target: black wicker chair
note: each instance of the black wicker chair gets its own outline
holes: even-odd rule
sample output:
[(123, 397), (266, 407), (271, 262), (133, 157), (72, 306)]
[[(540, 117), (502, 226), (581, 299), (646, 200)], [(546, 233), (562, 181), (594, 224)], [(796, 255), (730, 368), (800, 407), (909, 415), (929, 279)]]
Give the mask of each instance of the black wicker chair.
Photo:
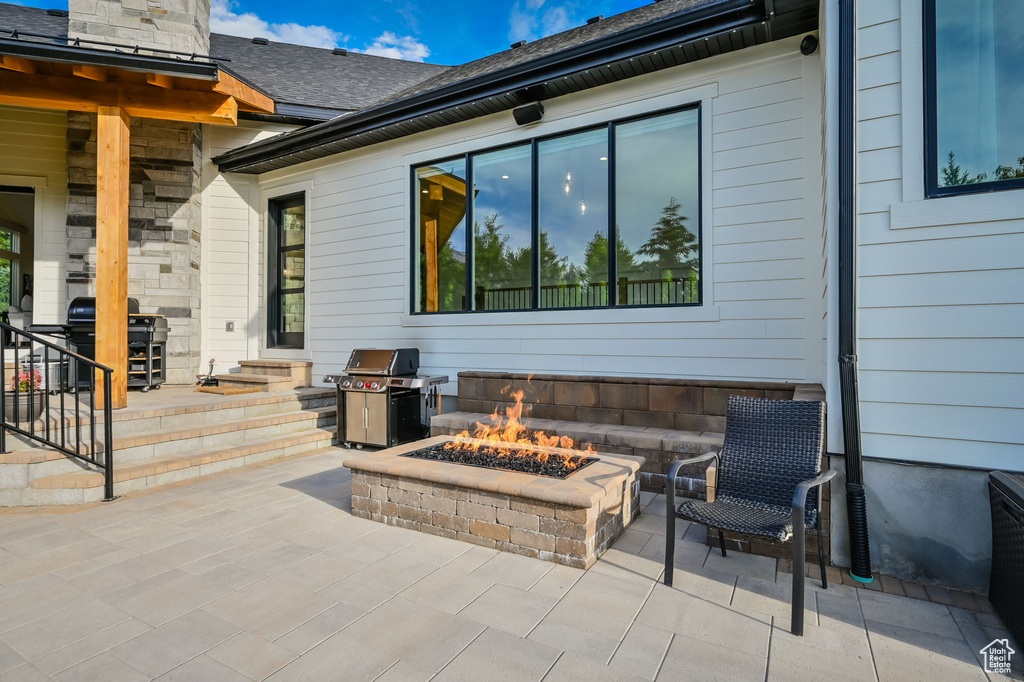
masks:
[[(718, 530), (722, 557), (727, 556), (723, 531), (774, 539), (781, 542), (793, 539), (793, 585), (791, 630), (794, 635), (803, 635), (805, 529), (817, 528), (819, 562), (823, 588), (827, 589), (820, 514), (822, 488), (837, 472), (830, 470), (821, 473), (821, 461), (824, 449), (824, 403), (816, 401), (787, 401), (730, 396), (724, 443), (721, 454), (711, 453), (673, 463), (669, 471), (666, 484), (667, 524), (664, 584), (671, 586), (674, 566), (675, 522), (677, 516)], [(713, 460), (717, 465), (717, 481), (715, 501), (688, 500), (675, 507), (675, 481), (680, 467)]]

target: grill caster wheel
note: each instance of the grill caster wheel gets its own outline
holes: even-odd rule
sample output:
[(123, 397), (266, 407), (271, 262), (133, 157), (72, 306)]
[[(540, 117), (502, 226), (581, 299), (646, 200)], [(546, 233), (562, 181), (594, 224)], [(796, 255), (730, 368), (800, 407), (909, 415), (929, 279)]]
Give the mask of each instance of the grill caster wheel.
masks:
[(151, 387), (154, 390), (160, 390), (160, 389), (162, 385), (158, 384)]
[(362, 445), (364, 444), (356, 444), (355, 446), (357, 450), (362, 450), (364, 446)]
[(352, 443), (348, 442), (345, 442), (343, 446), (347, 449), (352, 449)]
[(147, 387), (149, 386), (141, 388), (141, 392), (143, 393), (147, 393), (150, 391), (151, 387)]

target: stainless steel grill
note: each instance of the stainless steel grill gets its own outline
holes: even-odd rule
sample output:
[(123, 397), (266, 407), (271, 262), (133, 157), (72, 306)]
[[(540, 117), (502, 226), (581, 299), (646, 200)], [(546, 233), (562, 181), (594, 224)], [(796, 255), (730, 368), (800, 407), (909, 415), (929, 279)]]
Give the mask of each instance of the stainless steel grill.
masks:
[(447, 376), (422, 376), (417, 374), (419, 367), (419, 350), (415, 348), (387, 349), (357, 349), (352, 352), (343, 374), (324, 376), (324, 382), (337, 384), (338, 396), (337, 400), (339, 440), (349, 447), (354, 445), (358, 448), (365, 446), (390, 447), (422, 438), (428, 432), (427, 419), (439, 409), (439, 385), (449, 382)]

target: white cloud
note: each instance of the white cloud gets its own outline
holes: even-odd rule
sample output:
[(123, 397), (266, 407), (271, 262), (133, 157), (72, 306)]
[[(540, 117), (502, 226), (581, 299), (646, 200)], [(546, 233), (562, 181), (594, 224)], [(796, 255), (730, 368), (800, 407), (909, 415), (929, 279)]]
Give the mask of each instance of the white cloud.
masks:
[(213, 0), (211, 10), (211, 32), (247, 37), (265, 37), (273, 41), (326, 48), (332, 48), (347, 41), (350, 37), (321, 25), (302, 25), (295, 23), (271, 24), (252, 12), (234, 13), (234, 0)]
[(430, 54), (429, 47), (410, 36), (400, 36), (391, 31), (385, 31), (363, 50), (356, 50), (368, 54), (391, 58), (423, 62)]
[(575, 17), (575, 7), (573, 3), (566, 5), (549, 5), (546, 0), (516, 0), (511, 7), (509, 18), (509, 41), (514, 42), (521, 40), (534, 40), (561, 32), (577, 24)]

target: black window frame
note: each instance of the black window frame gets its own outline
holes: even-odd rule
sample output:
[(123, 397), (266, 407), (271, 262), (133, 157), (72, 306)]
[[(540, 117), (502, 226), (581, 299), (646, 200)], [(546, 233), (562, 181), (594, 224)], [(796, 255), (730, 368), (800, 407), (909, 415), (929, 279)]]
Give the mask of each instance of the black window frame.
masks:
[[(703, 152), (703, 110), (700, 101), (686, 104), (528, 138), (509, 143), (476, 149), (410, 166), (410, 231), (409, 314), (419, 316), (507, 313), (530, 313), (551, 311), (685, 308), (704, 306), (704, 223), (703, 200), (704, 175)], [(418, 228), (418, 184), (417, 171), (422, 168), (459, 160), (465, 162), (467, 187), (473, 187), (472, 156), (516, 147), (531, 145), (531, 242), (534, 265), (532, 269), (531, 307), (510, 309), (474, 309), (471, 301), (473, 272), (472, 261), (474, 236), (473, 231), (473, 201), (467, 199), (466, 217), (466, 308), (462, 310), (436, 311), (416, 311), (416, 304), (419, 294), (416, 284), (419, 255), (415, 236)], [(617, 252), (615, 177), (615, 126), (690, 110), (697, 112), (697, 202), (698, 230), (697, 301), (686, 303), (644, 304), (622, 304), (618, 303)], [(538, 144), (546, 140), (559, 138), (606, 128), (608, 137), (608, 241), (609, 263), (608, 306), (540, 307), (540, 275), (537, 261), (539, 257)]]
[(939, 166), (941, 161), (938, 149), (938, 142), (936, 68), (936, 0), (924, 0), (922, 29), (923, 33), (924, 129), (924, 158), (925, 194), (927, 198), (935, 198), (991, 192), (1024, 188), (1024, 178), (991, 181), (943, 187), (938, 185)]
[(267, 271), (267, 349), (299, 350), (304, 349), (306, 322), (304, 309), (302, 332), (284, 332), (281, 328), (281, 297), (286, 294), (306, 293), (306, 277), (303, 278), (303, 287), (283, 290), (281, 286), (282, 261), (285, 251), (302, 250), (305, 255), (308, 214), (304, 209), (303, 240), (301, 245), (281, 246), (282, 214), (283, 209), (299, 205), (306, 206), (306, 195), (305, 190), (268, 198), (266, 251)]

